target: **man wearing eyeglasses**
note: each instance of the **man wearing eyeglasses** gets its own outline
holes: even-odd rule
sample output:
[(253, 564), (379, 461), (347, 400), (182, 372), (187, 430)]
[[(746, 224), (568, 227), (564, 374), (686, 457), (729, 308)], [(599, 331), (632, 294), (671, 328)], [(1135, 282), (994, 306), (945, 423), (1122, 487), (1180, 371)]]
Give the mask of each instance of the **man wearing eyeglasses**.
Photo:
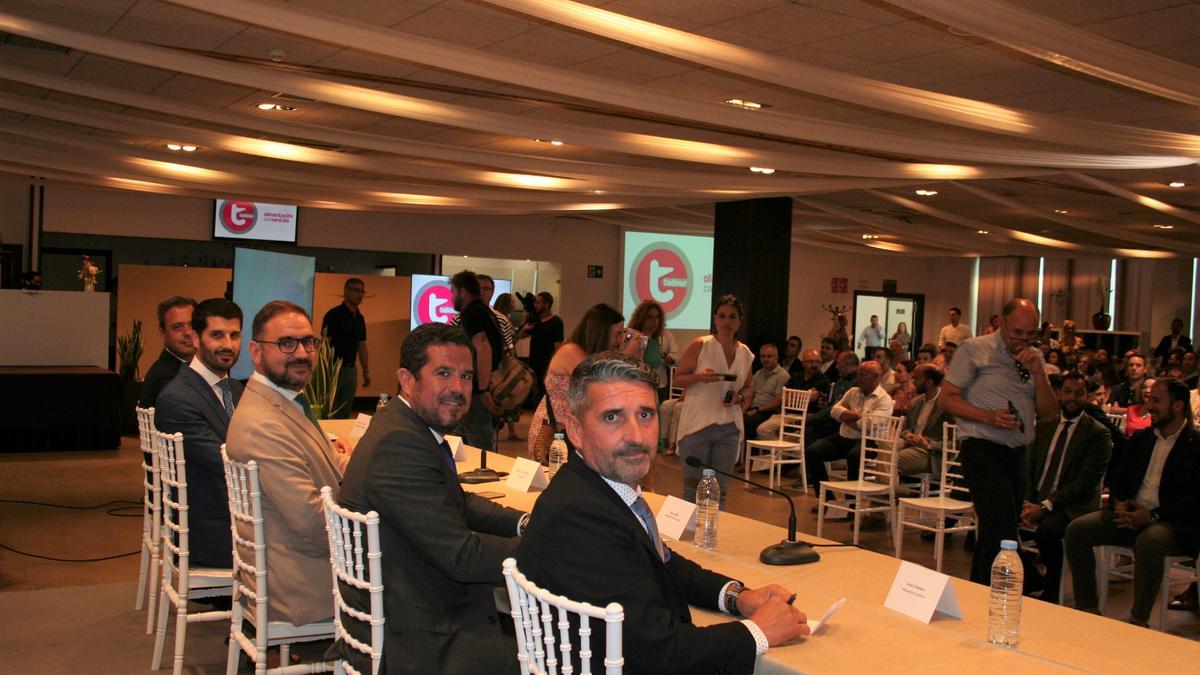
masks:
[[(241, 462), (257, 460), (261, 485), (264, 532), (267, 549), (271, 620), (283, 620), (299, 626), (332, 617), (330, 589), (332, 584), (327, 538), (319, 491), (326, 484), (337, 492), (348, 456), (342, 440), (333, 446), (320, 428), (303, 390), (312, 376), (320, 337), (316, 337), (306, 310), (286, 300), (267, 303), (254, 317), (249, 352), (255, 369), (230, 425), (226, 448), (231, 459)], [(253, 551), (239, 547), (240, 559), (253, 562)], [(244, 581), (253, 587), (253, 576), (240, 571)], [(242, 523), (237, 524), (242, 537), (250, 538), (249, 529), (241, 533)]]
[(1026, 478), (1025, 449), (1034, 439), (1036, 421), (1053, 419), (1058, 414), (1058, 402), (1045, 372), (1042, 353), (1030, 343), (1036, 337), (1040, 318), (1036, 306), (1028, 299), (1016, 298), (1005, 305), (1000, 318), (1000, 329), (990, 334), (966, 340), (958, 348), (942, 387), (940, 398), (944, 409), (957, 419), (960, 454), (965, 481), (971, 493), (979, 523), (970, 580), (987, 585), (990, 580), (990, 567), (1003, 539), (1016, 540)]

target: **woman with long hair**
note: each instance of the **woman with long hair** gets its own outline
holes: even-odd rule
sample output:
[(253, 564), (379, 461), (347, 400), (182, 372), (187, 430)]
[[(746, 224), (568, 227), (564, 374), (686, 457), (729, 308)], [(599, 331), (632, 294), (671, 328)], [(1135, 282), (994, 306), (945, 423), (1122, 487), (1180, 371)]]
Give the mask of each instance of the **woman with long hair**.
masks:
[[(744, 318), (742, 303), (734, 295), (724, 295), (716, 303), (713, 334), (695, 339), (684, 352), (676, 368), (675, 385), (687, 388), (679, 417), (677, 445), (681, 458), (694, 457), (723, 471), (732, 472), (741, 447), (743, 415), (750, 402), (752, 391), (750, 380), (753, 352), (735, 336)], [(701, 474), (701, 468), (683, 465), (683, 498), (692, 502)], [(725, 507), (728, 478), (718, 474), (721, 491), (721, 508)]]
[(899, 342), (900, 356), (893, 355), (893, 361), (897, 363), (903, 360), (910, 358), (910, 351), (913, 337), (908, 331), (906, 322), (899, 322), (895, 333), (890, 337), (889, 346)]
[(666, 399), (669, 391), (669, 370), (676, 362), (678, 349), (673, 336), (666, 326), (665, 314), (659, 304), (652, 300), (646, 300), (636, 307), (629, 322), (629, 327), (649, 337), (642, 359), (655, 375), (660, 402)]
[(567, 391), (570, 377), (575, 368), (591, 355), (619, 349), (621, 355), (636, 356), (640, 341), (636, 332), (625, 330), (623, 315), (611, 306), (601, 303), (590, 308), (575, 328), (568, 340), (559, 347), (550, 361), (544, 383), (546, 395), (539, 404), (530, 423), (528, 448), (531, 459), (542, 462), (545, 458), (545, 447), (538, 447), (537, 438), (542, 425), (548, 422), (547, 403), (551, 404), (556, 427), (551, 433), (564, 431), (564, 417), (567, 413)]

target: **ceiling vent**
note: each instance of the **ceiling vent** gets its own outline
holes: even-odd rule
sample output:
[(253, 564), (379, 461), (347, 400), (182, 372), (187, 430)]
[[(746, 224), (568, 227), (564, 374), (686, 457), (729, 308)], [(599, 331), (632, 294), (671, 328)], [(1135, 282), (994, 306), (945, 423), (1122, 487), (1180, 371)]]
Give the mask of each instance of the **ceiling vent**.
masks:
[(65, 55), (71, 52), (69, 47), (24, 36), (6, 32), (0, 32), (0, 46), (61, 54)]

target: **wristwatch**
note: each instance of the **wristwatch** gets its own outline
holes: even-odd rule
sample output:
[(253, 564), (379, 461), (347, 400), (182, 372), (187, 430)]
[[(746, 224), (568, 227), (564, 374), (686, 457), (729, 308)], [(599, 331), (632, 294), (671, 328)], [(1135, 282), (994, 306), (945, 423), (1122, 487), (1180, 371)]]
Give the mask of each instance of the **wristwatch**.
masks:
[(730, 614), (736, 615), (739, 614), (737, 603), (741, 592), (744, 590), (744, 585), (738, 581), (732, 581), (728, 586), (725, 592), (724, 599), (724, 609)]
[(1153, 524), (1160, 522), (1160, 515), (1156, 509), (1150, 513), (1150, 523)]

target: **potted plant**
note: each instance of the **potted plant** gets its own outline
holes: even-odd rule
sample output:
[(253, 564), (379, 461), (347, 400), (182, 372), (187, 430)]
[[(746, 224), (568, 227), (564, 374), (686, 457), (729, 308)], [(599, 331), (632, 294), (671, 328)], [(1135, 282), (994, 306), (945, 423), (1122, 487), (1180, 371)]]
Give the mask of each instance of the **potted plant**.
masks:
[(1112, 293), (1112, 289), (1106, 283), (1103, 279), (1098, 278), (1096, 282), (1096, 289), (1100, 305), (1100, 309), (1092, 316), (1092, 324), (1094, 329), (1099, 330), (1109, 330), (1112, 322), (1112, 316), (1106, 312), (1109, 298)]
[(122, 382), (121, 433), (136, 433), (137, 429), (136, 413), (135, 409), (141, 393), (140, 360), (143, 353), (142, 324), (140, 320), (134, 320), (131, 329), (126, 333), (117, 335), (118, 374)]
[(334, 408), (336, 390), (343, 360), (334, 357), (334, 352), (326, 331), (322, 331), (320, 345), (318, 349), (312, 376), (304, 391), (315, 417), (319, 419), (327, 419), (340, 412), (342, 407)]

